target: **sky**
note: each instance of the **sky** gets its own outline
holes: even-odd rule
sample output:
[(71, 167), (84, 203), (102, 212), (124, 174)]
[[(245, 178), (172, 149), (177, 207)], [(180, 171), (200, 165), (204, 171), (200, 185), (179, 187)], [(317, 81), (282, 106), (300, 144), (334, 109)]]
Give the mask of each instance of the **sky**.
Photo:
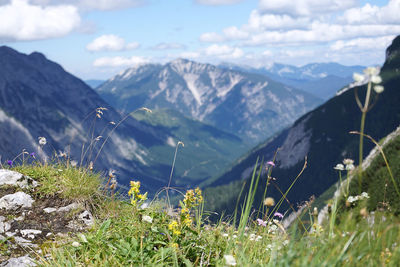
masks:
[(400, 32), (400, 0), (186, 0), (0, 0), (0, 45), (7, 45), (23, 53), (40, 52), (50, 59), (62, 65), (66, 70), (83, 79), (98, 79), (105, 80), (130, 67), (146, 63), (165, 63), (178, 58), (186, 58), (196, 61), (216, 64), (224, 62), (260, 67), (270, 66), (275, 62), (299, 66), (316, 62), (336, 62), (346, 65), (361, 65), (366, 66), (382, 64), (385, 57), (385, 49)]

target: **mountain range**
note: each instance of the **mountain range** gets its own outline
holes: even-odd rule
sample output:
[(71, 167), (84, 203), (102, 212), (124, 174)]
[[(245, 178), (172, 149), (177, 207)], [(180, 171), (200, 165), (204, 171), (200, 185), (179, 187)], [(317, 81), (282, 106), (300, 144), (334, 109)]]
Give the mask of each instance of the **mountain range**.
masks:
[(291, 123), (300, 116), (322, 102), (322, 100), (310, 94), (275, 81), (263, 75), (220, 68), (213, 65), (200, 63), (183, 59), (178, 59), (162, 65), (158, 64), (144, 64), (126, 70), (107, 81), (95, 90), (111, 105), (121, 111), (131, 111), (144, 106), (154, 109), (164, 108), (177, 110), (185, 115), (214, 126), (220, 129), (239, 136), (246, 142), (253, 145), (258, 143)]
[[(60, 65), (45, 58), (43, 54), (35, 52), (29, 55), (23, 54), (3, 45), (0, 49), (0, 128), (0, 153), (2, 161), (15, 159), (15, 165), (22, 157), (15, 158), (22, 150), (38, 153), (37, 160), (54, 160), (54, 155), (65, 150), (71, 159), (86, 165), (92, 160), (97, 171), (115, 170), (120, 185), (128, 185), (130, 179), (140, 180), (147, 191), (154, 192), (168, 183), (176, 143), (181, 140), (187, 144), (178, 155), (179, 162), (175, 171), (172, 186), (176, 183), (188, 185), (195, 184), (208, 178), (217, 170), (222, 169), (243, 152), (245, 148), (241, 139), (233, 135), (195, 121), (171, 113), (168, 119), (180, 121), (192, 126), (183, 130), (179, 125), (165, 125), (169, 120), (164, 120), (164, 125), (154, 125), (142, 117), (139, 121), (129, 114), (125, 116), (117, 111), (81, 80), (65, 71)], [(198, 140), (206, 137), (212, 141), (210, 146), (196, 147)], [(38, 137), (45, 137), (48, 143), (42, 149), (38, 149)], [(143, 110), (137, 110), (134, 115), (159, 116)], [(203, 163), (210, 159), (214, 160), (208, 165)], [(195, 155), (189, 160), (188, 152)], [(104, 147), (100, 150), (104, 142)]]
[[(366, 85), (352, 87), (296, 120), (294, 124), (258, 146), (237, 161), (223, 174), (204, 184), (208, 209), (221, 211), (232, 212), (242, 187), (243, 182), (247, 180), (247, 184), (243, 192), (247, 192), (249, 178), (257, 160), (271, 161), (276, 153), (276, 165), (273, 169), (272, 176), (276, 178), (268, 188), (268, 195), (279, 200), (282, 196), (277, 187), (284, 193), (301, 170), (306, 160), (308, 165), (297, 182), (287, 196), (290, 202), (295, 205), (307, 200), (313, 195), (318, 196), (338, 180), (338, 174), (333, 168), (337, 163), (341, 163), (344, 158), (358, 159), (358, 152), (359, 136), (350, 134), (348, 132), (360, 129), (361, 112), (355, 101), (355, 90), (357, 90), (361, 99), (365, 99)], [(399, 126), (400, 118), (400, 75), (398, 71), (400, 67), (400, 35), (393, 42), (386, 52), (386, 60), (381, 70), (382, 84), (385, 89), (381, 95), (373, 94), (373, 98), (377, 100), (371, 111), (367, 113), (365, 133), (379, 141)], [(257, 201), (261, 201), (266, 182), (264, 175), (256, 195)], [(365, 139), (364, 157), (374, 145)], [(284, 208), (288, 208), (285, 201)]]
[(322, 99), (326, 100), (334, 96), (337, 91), (348, 84), (352, 81), (352, 74), (355, 72), (361, 72), (365, 67), (356, 65), (354, 66), (346, 66), (336, 63), (330, 62), (332, 63), (312, 63), (299, 67), (286, 64), (274, 63), (267, 67), (261, 67), (257, 68), (248, 66), (229, 63), (222, 63), (217, 66), (227, 69), (253, 73), (261, 74), (281, 83), (300, 89)]

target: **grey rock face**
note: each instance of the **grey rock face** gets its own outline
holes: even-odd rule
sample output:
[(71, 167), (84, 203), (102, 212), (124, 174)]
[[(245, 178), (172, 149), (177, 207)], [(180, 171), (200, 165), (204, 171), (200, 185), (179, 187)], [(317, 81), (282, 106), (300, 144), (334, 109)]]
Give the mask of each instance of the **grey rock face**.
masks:
[(23, 267), (34, 266), (38, 266), (34, 263), (33, 259), (28, 256), (21, 256), (23, 257), (13, 258), (9, 259), (6, 263), (0, 265), (0, 266), (9, 267)]
[(274, 81), (262, 75), (224, 69), (208, 64), (204, 64), (182, 59), (178, 59), (164, 65), (158, 65), (150, 64), (129, 69), (106, 82), (96, 90), (115, 107), (120, 110), (129, 111), (145, 106), (151, 108), (164, 108), (175, 109), (196, 119), (213, 125), (216, 127), (240, 136), (250, 143), (257, 143), (292, 122), (298, 117), (316, 105), (320, 100), (309, 94), (284, 85)]
[(17, 186), (21, 188), (35, 187), (39, 184), (36, 181), (31, 178), (27, 176), (25, 176), (20, 173), (13, 171), (4, 169), (0, 169), (0, 186), (5, 185), (12, 185)]
[(23, 192), (15, 192), (17, 193), (7, 195), (1, 198), (0, 199), (0, 209), (4, 208), (7, 210), (16, 210), (19, 208), (29, 208), (33, 205), (32, 204), (34, 201), (31, 196)]

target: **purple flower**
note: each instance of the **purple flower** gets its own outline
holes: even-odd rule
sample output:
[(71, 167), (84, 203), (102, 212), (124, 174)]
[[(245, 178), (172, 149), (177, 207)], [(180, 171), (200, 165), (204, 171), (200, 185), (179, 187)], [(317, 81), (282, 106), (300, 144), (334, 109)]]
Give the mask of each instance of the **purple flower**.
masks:
[(275, 163), (272, 161), (268, 161), (267, 164), (268, 165), (275, 167)]
[(7, 163), (11, 168), (13, 164), (13, 161), (12, 160), (8, 160)]
[(264, 221), (263, 220), (258, 218), (257, 220), (256, 220), (258, 225), (266, 227), (266, 223), (268, 222)]
[(31, 152), (33, 153), (30, 153), (30, 156), (33, 158), (35, 158), (35, 152)]
[(280, 218), (278, 219), (282, 219), (283, 218), (283, 214), (279, 213), (280, 212), (276, 212), (275, 211), (274, 216)]

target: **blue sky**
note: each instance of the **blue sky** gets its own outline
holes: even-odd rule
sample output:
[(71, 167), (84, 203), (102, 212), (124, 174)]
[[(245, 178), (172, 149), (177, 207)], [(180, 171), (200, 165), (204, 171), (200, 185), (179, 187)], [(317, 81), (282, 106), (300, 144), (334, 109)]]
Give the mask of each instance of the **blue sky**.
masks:
[(220, 62), (231, 62), (259, 67), (268, 66), (275, 62), (297, 65), (303, 65), (313, 62), (337, 62), (347, 65), (369, 65), (380, 64), (384, 61), (385, 49), (396, 35), (400, 34), (400, 0), (378, 0), (374, 1), (342, 0), (131, 0), (0, 0), (0, 44), (10, 46), (24, 53), (36, 51), (44, 53), (48, 58), (61, 64), (66, 70), (83, 79), (106, 79), (131, 66), (148, 62), (164, 63), (179, 57), (216, 64)]

